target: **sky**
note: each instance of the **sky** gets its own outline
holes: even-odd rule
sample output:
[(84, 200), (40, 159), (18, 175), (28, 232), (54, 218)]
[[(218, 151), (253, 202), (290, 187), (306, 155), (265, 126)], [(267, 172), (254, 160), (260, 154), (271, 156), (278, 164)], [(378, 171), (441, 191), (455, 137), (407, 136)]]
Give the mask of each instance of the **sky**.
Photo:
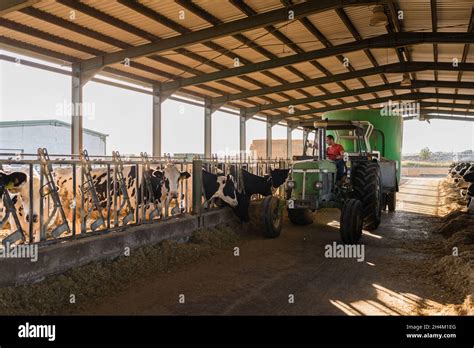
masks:
[[(151, 152), (151, 132), (152, 96), (93, 82), (88, 82), (83, 89), (83, 101), (94, 116), (85, 115), (83, 122), (84, 127), (108, 134), (107, 143), (107, 151), (117, 150), (125, 154), (139, 153), (143, 151)], [(0, 121), (21, 120), (56, 119), (71, 122), (65, 106), (69, 105), (71, 92), (71, 78), (67, 76), (0, 60)], [(474, 148), (474, 122), (431, 120), (431, 124), (414, 120), (405, 122), (404, 127), (403, 153), (418, 153), (421, 148), (429, 147), (431, 151), (442, 151), (457, 152)], [(174, 101), (168, 100), (162, 104), (162, 152), (167, 153), (204, 153), (204, 133), (203, 108)], [(239, 149), (239, 120), (238, 116), (216, 111), (213, 115), (212, 126), (212, 153), (232, 153)], [(247, 147), (251, 145), (252, 139), (265, 139), (265, 123), (250, 119), (247, 123)], [(286, 128), (282, 126), (273, 126), (273, 139), (286, 139)], [(294, 130), (293, 139), (302, 139), (302, 132)]]

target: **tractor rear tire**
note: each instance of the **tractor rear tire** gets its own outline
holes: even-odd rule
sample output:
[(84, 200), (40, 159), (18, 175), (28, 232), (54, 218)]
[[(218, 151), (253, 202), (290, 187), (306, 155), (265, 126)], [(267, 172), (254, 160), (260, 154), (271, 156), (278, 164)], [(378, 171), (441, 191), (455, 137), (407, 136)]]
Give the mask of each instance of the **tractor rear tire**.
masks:
[(313, 220), (311, 215), (311, 211), (308, 209), (288, 209), (288, 215), (289, 219), (293, 224), (302, 226), (312, 224)]
[(362, 202), (356, 199), (349, 199), (345, 201), (341, 211), (340, 224), (340, 231), (341, 239), (344, 244), (357, 244), (360, 239), (362, 235), (363, 218), (362, 214), (363, 210)]
[(352, 183), (355, 195), (355, 198), (361, 201), (363, 209), (363, 214), (364, 228), (369, 231), (374, 230), (378, 227), (381, 221), (382, 200), (381, 175), (380, 167), (377, 162), (368, 161), (366, 162), (358, 162), (352, 174)]
[(387, 195), (387, 200), (388, 208), (389, 212), (394, 212), (396, 209), (396, 192), (392, 192), (388, 194)]
[(280, 207), (280, 201), (277, 197), (273, 196), (268, 196), (263, 199), (262, 205), (262, 215), (263, 233), (264, 237), (269, 238), (276, 238), (280, 235), (282, 228), (282, 223), (283, 219), (282, 214), (283, 210)]

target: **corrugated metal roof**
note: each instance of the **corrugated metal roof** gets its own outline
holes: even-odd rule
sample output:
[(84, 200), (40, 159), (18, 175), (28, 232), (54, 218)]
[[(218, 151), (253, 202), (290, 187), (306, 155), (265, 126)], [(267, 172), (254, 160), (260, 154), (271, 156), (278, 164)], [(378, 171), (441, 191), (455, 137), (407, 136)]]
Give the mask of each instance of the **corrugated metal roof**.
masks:
[[(227, 23), (247, 18), (247, 10), (257, 15), (285, 7), (281, 0), (248, 0), (234, 4), (230, 1), (219, 2), (208, 0), (185, 1), (177, 0), (141, 0), (137, 2), (85, 0), (42, 0), (32, 6), (32, 10), (13, 11), (2, 16), (0, 42), (13, 39), (8, 45), (53, 57), (61, 54), (76, 60), (83, 60), (105, 53), (116, 52), (128, 47), (141, 45), (212, 27), (216, 23)], [(329, 46), (351, 43), (357, 44), (357, 39), (371, 38), (388, 33), (387, 28), (369, 26), (373, 5), (362, 4), (338, 10), (333, 9), (301, 19), (288, 20), (262, 28), (244, 30), (238, 35), (219, 37), (211, 41), (191, 44), (186, 47), (132, 60), (130, 68), (118, 63), (110, 66), (130, 78), (153, 80), (160, 83), (189, 78), (284, 57), (296, 55), (300, 52), (323, 49)], [(300, 62), (287, 66), (283, 66), (186, 87), (179, 90), (182, 95), (216, 97), (256, 90), (288, 84), (400, 62), (394, 48), (377, 49), (371, 48), (365, 52), (361, 50), (346, 53), (340, 56), (330, 56), (311, 62)], [(363, 93), (364, 85), (375, 86), (401, 81), (400, 73), (386, 73), (328, 83), (321, 86), (306, 86), (277, 93), (271, 92), (249, 98), (251, 102), (234, 100), (230, 105), (245, 106), (297, 99), (327, 94), (327, 105), (340, 105), (330, 94), (361, 89), (360, 99), (373, 99), (374, 93)], [(404, 15), (388, 30), (395, 33), (398, 27), (405, 32), (432, 32), (433, 11), (430, 0), (399, 0), (393, 2), (393, 7)], [(437, 32), (465, 32), (468, 28), (474, 4), (474, 0), (436, 0), (436, 28)], [(437, 44), (438, 62), (462, 61), (465, 44)], [(435, 61), (433, 44), (419, 44), (405, 47), (412, 61)], [(437, 76), (440, 81), (457, 81), (460, 75), (457, 71), (440, 71)], [(418, 79), (434, 80), (434, 71), (422, 71), (411, 74)], [(464, 60), (474, 64), (474, 45), (471, 45)], [(464, 72), (461, 81), (474, 81), (474, 72)], [(391, 5), (385, 4), (385, 13), (391, 18)], [(358, 96), (349, 96), (342, 99), (348, 102), (356, 101)], [(344, 57), (349, 59), (350, 67), (344, 66), (341, 61)], [(379, 97), (393, 94), (389, 91), (375, 93)], [(296, 110), (304, 110), (308, 108), (296, 102)], [(459, 88), (458, 93), (467, 94), (471, 90)], [(315, 108), (325, 103), (311, 103)], [(284, 2), (300, 4), (302, 0)], [(437, 89), (454, 93), (454, 89)], [(279, 114), (269, 110), (267, 114)]]

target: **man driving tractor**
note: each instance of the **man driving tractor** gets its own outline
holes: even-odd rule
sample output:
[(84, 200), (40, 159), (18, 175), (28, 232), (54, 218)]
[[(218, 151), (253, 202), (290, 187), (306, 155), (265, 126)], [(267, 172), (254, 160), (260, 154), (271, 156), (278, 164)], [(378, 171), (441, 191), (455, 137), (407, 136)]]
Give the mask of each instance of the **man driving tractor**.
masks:
[(337, 171), (336, 178), (337, 181), (341, 180), (345, 173), (345, 163), (343, 158), (344, 154), (344, 149), (342, 145), (336, 143), (334, 139), (333, 135), (327, 135), (326, 142), (328, 146), (326, 151), (328, 159), (336, 162)]

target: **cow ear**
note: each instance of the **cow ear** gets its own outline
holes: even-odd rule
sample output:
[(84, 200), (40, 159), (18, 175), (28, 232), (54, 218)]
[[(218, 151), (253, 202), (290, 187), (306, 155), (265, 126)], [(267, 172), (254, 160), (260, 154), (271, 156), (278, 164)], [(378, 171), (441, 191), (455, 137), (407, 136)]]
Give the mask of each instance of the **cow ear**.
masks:
[(191, 175), (186, 171), (182, 172), (180, 174), (180, 180), (184, 179), (188, 179)]
[(152, 172), (152, 176), (157, 178), (161, 178), (163, 174), (162, 173), (160, 170), (156, 170)]
[(27, 175), (24, 173), (19, 172), (15, 172), (6, 176), (5, 181), (5, 187), (8, 189), (12, 189), (21, 187), (27, 180)]

